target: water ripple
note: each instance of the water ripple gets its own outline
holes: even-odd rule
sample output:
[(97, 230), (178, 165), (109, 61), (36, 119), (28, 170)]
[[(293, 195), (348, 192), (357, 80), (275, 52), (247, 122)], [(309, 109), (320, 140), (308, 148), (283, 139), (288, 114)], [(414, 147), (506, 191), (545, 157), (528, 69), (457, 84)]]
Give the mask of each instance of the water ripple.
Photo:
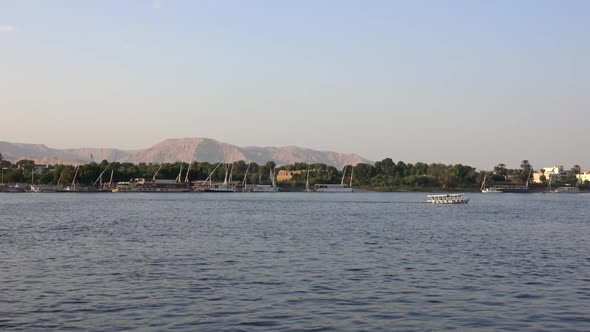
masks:
[(92, 331), (165, 330), (190, 331), (359, 331), (491, 330), (588, 331), (590, 318), (585, 309), (590, 305), (590, 262), (588, 240), (590, 229), (589, 195), (472, 195), (469, 206), (430, 206), (423, 204), (424, 194), (402, 193), (361, 193), (350, 195), (282, 193), (253, 195), (147, 194), (96, 195), (0, 194), (0, 330), (9, 331), (82, 330)]

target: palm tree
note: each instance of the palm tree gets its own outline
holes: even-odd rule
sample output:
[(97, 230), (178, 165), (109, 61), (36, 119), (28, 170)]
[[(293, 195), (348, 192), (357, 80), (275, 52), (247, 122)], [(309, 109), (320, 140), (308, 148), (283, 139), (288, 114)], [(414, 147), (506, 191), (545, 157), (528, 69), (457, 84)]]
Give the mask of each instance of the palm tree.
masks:
[(494, 173), (498, 174), (496, 175), (502, 175), (500, 176), (506, 177), (507, 173), (506, 165), (503, 163), (501, 163), (494, 167)]

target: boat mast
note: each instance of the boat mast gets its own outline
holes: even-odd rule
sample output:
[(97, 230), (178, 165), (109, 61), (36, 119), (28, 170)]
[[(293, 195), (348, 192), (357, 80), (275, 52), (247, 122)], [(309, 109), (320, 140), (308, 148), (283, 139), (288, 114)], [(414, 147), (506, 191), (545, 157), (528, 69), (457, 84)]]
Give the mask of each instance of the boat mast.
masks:
[(112, 187), (113, 179), (114, 172), (114, 168), (115, 168), (113, 164), (113, 168), (111, 170), (109, 185), (109, 187)]
[(275, 175), (275, 169), (273, 168), (270, 169), (271, 186), (273, 189), (276, 188)]
[(63, 168), (62, 171), (60, 174), (60, 176), (57, 181), (56, 186), (59, 186), (62, 178), (63, 176)]
[(244, 176), (243, 182), (242, 184), (244, 189), (248, 188), (247, 187), (247, 176), (252, 163), (251, 161), (248, 165), (247, 169)]
[(221, 164), (221, 162), (217, 164), (217, 165), (205, 180), (203, 183), (206, 183), (208, 180), (211, 186), (212, 184), (212, 176), (217, 169)]
[(231, 183), (233, 180), (233, 173), (234, 163), (232, 163), (230, 167), (229, 179), (229, 183)]
[(551, 186), (553, 174), (551, 172), (549, 175), (549, 182), (548, 180), (549, 184), (548, 182), (547, 192), (550, 192), (551, 190)]
[[(108, 170), (111, 165), (113, 165), (114, 161), (105, 167), (105, 168), (100, 174), (93, 184), (93, 185), (97, 185), (95, 184), (100, 181), (100, 184), (102, 188), (102, 178), (104, 173)], [(111, 173), (111, 183), (112, 181), (112, 171)], [(114, 171), (114, 168), (113, 169)]]
[(160, 164), (159, 167), (155, 173), (153, 177), (153, 181), (157, 180), (156, 179), (157, 174), (158, 174), (161, 169), (163, 165), (164, 164)]
[(352, 166), (351, 176), (350, 183), (350, 188), (354, 187), (353, 186), (353, 183), (354, 169), (356, 167)]
[(182, 176), (181, 178), (183, 167), (183, 163), (181, 162), (179, 173), (176, 179), (176, 180), (179, 184), (181, 181)]
[(116, 159), (117, 157), (117, 153), (115, 153), (115, 157), (112, 163), (113, 165), (113, 169), (112, 167), (111, 172), (109, 184), (109, 188), (112, 188), (113, 178), (115, 166)]
[(228, 179), (228, 164), (225, 164), (225, 175), (223, 184), (226, 185), (227, 185)]
[(76, 165), (75, 174), (72, 182), (72, 186), (75, 187), (75, 183), (77, 176), (79, 168), (79, 164), (77, 167)]
[(480, 188), (481, 191), (485, 190), (484, 189), (487, 177), (487, 172), (484, 176), (484, 178), (482, 182), (482, 184)]
[(184, 182), (187, 183), (189, 182), (189, 174), (191, 166), (191, 165), (193, 162), (192, 158), (188, 166), (187, 171)]
[(309, 191), (309, 180), (310, 166), (309, 162), (308, 162), (306, 182), (306, 191)]
[(347, 166), (345, 165), (343, 168), (343, 173), (341, 181), (341, 186), (344, 186), (344, 181), (346, 173)]

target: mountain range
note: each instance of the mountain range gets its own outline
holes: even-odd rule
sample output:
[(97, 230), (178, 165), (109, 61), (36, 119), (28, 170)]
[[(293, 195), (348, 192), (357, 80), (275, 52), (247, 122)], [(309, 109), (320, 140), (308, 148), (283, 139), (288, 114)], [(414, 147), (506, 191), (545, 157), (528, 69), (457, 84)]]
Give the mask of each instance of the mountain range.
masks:
[(128, 162), (137, 163), (141, 162), (154, 163), (183, 161), (187, 162), (191, 160), (211, 162), (232, 162), (242, 160), (255, 162), (261, 164), (271, 160), (280, 165), (291, 164), (297, 162), (303, 162), (322, 163), (340, 168), (346, 165), (355, 165), (359, 163), (370, 163), (370, 161), (355, 154), (347, 154), (328, 151), (320, 151), (293, 146), (279, 147), (241, 147), (207, 138), (184, 138), (180, 139), (167, 139), (146, 149), (132, 150), (127, 150), (111, 148), (91, 148), (61, 149), (51, 148), (41, 144), (29, 144), (0, 141), (0, 152), (3, 158), (14, 162), (23, 159), (30, 159), (39, 164), (78, 164), (90, 162), (92, 157), (94, 161), (107, 160), (111, 161), (115, 159), (120, 162)]

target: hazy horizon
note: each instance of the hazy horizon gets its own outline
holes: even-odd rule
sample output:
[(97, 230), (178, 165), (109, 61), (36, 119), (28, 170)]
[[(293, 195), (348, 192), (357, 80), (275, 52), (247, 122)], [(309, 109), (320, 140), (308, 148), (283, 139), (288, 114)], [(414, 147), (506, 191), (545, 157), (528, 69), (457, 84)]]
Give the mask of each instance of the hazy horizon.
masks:
[[(519, 168), (522, 160), (510, 162), (501, 161), (487, 165), (470, 164), (465, 162), (459, 161), (429, 160), (403, 160), (394, 158), (390, 156), (386, 156), (382, 158), (376, 159), (368, 158), (354, 151), (339, 151), (327, 149), (325, 150), (309, 147), (297, 145), (288, 145), (276, 146), (268, 145), (250, 146), (235, 144), (228, 142), (220, 141), (221, 143), (225, 143), (241, 147), (282, 147), (295, 146), (300, 148), (341, 153), (342, 154), (355, 154), (372, 162), (381, 161), (386, 158), (390, 158), (395, 162), (404, 161), (402, 162), (415, 164), (417, 162), (453, 164), (462, 164), (474, 167), (480, 170), (491, 170), (500, 163), (506, 164), (508, 168)], [(10, 143), (31, 144), (43, 144), (50, 148), (61, 149), (76, 149), (95, 148), (114, 149), (127, 151), (148, 149), (157, 144), (163, 142), (162, 140), (149, 145), (141, 146), (134, 148), (124, 148), (117, 146), (54, 146), (43, 143), (25, 142), (15, 142), (5, 141)], [(534, 160), (528, 160), (533, 166), (535, 170), (546, 167), (563, 166), (567, 169), (571, 168), (575, 165), (580, 165), (583, 171), (588, 170), (585, 166), (578, 163), (566, 164), (559, 162), (544, 165), (536, 164)], [(186, 139), (190, 137), (179, 137), (175, 138), (168, 138), (172, 140), (179, 139)], [(212, 139), (218, 141), (215, 138), (201, 137), (207, 139)], [(306, 162), (306, 160), (301, 160), (301, 162)], [(195, 139), (199, 137), (191, 137)]]
[(290, 1), (286, 2), (174, 1), (59, 1), (45, 2), (4, 0), (0, 14), (0, 141), (43, 144), (56, 148), (99, 147), (129, 149), (145, 148), (168, 138), (207, 137), (239, 146), (298, 146), (311, 149), (353, 153), (374, 161), (389, 157), (395, 161), (461, 163), (488, 169), (501, 162), (516, 168), (524, 158), (537, 168), (559, 164), (568, 167), (578, 164), (590, 169), (590, 156), (582, 149), (590, 126), (586, 120), (590, 102), (587, 96), (590, 85), (590, 1), (506, 1), (484, 2), (467, 1), (407, 2), (385, 1)]

